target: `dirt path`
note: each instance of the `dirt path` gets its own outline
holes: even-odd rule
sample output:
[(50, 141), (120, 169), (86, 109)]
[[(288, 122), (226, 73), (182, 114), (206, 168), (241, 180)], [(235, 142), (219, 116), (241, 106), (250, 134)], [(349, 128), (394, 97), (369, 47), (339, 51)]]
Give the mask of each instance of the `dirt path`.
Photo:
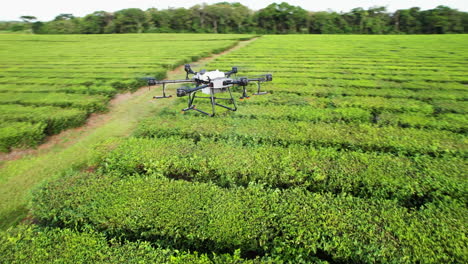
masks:
[[(132, 99), (148, 93), (150, 90), (146, 87), (140, 87), (138, 90), (132, 93), (129, 92), (116, 95), (109, 103), (108, 112), (104, 113), (92, 113), (84, 125), (76, 128), (67, 129), (56, 135), (53, 135), (46, 138), (44, 143), (33, 149), (14, 149), (8, 153), (0, 153), (0, 161), (10, 161), (19, 159), (25, 156), (34, 156), (47, 151), (54, 147), (58, 147), (65, 148), (75, 143), (87, 135), (92, 131), (110, 121), (114, 116), (114, 112), (121, 105)], [(253, 38), (246, 41), (241, 41), (235, 46), (220, 53), (212, 55), (191, 63), (192, 64), (203, 65), (223, 55), (243, 47), (256, 40), (258, 38)], [(167, 73), (168, 79), (184, 74), (184, 65), (181, 65)], [(160, 87), (150, 89), (159, 93)], [(171, 91), (170, 87), (168, 90)]]

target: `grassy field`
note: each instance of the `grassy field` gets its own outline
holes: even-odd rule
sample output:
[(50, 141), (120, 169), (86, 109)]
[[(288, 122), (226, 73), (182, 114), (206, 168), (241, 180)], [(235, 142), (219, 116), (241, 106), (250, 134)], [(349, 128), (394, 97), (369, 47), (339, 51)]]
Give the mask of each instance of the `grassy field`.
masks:
[(207, 263), (379, 263), (467, 263), (468, 186), (467, 171), (467, 78), (468, 36), (290, 36), (264, 36), (244, 47), (209, 62), (207, 68), (224, 70), (237, 65), (241, 71), (237, 76), (273, 73), (273, 81), (264, 87), (271, 93), (239, 102), (239, 111), (224, 112), (212, 119), (191, 111), (182, 116), (179, 111), (185, 106), (183, 99), (170, 100), (152, 110), (155, 115), (139, 122), (131, 137), (100, 140), (81, 162), (89, 167), (69, 170), (63, 166), (61, 175), (35, 191), (30, 208), (35, 224), (21, 225), (2, 234), (0, 250), (7, 260), (46, 262), (55, 259), (73, 262), (122, 262), (130, 259), (145, 262)]
[(212, 53), (216, 53), (236, 44), (240, 38), (249, 38), (249, 36), (237, 35), (226, 35), (220, 36), (204, 34), (148, 34), (146, 35), (115, 35), (97, 36), (75, 35), (60, 36), (14, 35), (0, 35), (0, 56), (1, 60), (0, 85), (0, 151), (7, 152), (12, 148), (25, 147), (34, 147), (43, 140), (45, 136), (55, 134), (65, 129), (82, 125), (90, 113), (105, 111), (108, 100), (118, 92), (138, 88), (145, 83), (137, 79), (145, 76), (154, 76), (160, 79), (164, 77), (167, 70), (174, 68), (178, 65), (205, 57)]

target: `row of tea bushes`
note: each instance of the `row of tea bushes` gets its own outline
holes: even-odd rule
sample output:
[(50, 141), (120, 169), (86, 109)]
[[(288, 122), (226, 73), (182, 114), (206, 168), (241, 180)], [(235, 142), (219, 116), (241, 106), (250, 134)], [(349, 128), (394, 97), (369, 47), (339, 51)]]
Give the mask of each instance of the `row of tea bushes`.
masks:
[(204, 137), (226, 140), (237, 140), (241, 145), (262, 144), (266, 143), (286, 146), (292, 144), (301, 144), (324, 147), (331, 147), (354, 150), (396, 153), (408, 155), (424, 154), (438, 155), (446, 153), (463, 156), (466, 150), (467, 139), (462, 135), (445, 131), (434, 130), (430, 131), (409, 128), (389, 127), (378, 127), (367, 124), (340, 124), (314, 123), (299, 121), (295, 122), (283, 120), (248, 120), (221, 118), (209, 118), (201, 119), (196, 116), (176, 116), (169, 121), (163, 116), (149, 119), (141, 123), (134, 134), (143, 137), (157, 137), (178, 136), (197, 139)]
[(275, 77), (274, 91), (283, 92), (291, 92), (305, 95), (326, 96), (340, 95), (345, 96), (378, 96), (388, 98), (408, 98), (420, 100), (442, 99), (449, 100), (464, 100), (468, 99), (468, 93), (465, 91), (437, 90), (419, 90), (415, 91), (407, 89), (389, 88), (358, 88), (317, 86), (311, 84), (305, 85), (298, 85), (296, 82), (293, 86), (289, 83), (281, 84), (276, 83), (276, 79)]
[(159, 175), (169, 178), (200, 182), (211, 182), (223, 187), (247, 186), (252, 182), (275, 188), (303, 187), (312, 192), (328, 192), (336, 194), (345, 193), (357, 197), (368, 198), (391, 199), (406, 207), (418, 207), (428, 202), (449, 197), (466, 203), (468, 186), (462, 175), (468, 168), (463, 158), (448, 157), (436, 158), (421, 156), (416, 158), (398, 157), (393, 155), (347, 151), (340, 151), (330, 148), (317, 148), (295, 145), (284, 147), (264, 145), (260, 146), (243, 146), (233, 142), (226, 142), (203, 139), (196, 143), (189, 139), (171, 137), (155, 139), (133, 138), (122, 141), (109, 140), (96, 148), (97, 158), (96, 163), (102, 173), (120, 175), (127, 178), (136, 175)]
[[(380, 126), (386, 126), (390, 125), (408, 128), (446, 130), (458, 133), (465, 133), (468, 128), (468, 120), (465, 115), (452, 113), (428, 114), (421, 113), (395, 112), (391, 112), (374, 109), (366, 109), (354, 107), (335, 107), (335, 105), (327, 105), (326, 100), (318, 100), (307, 103), (308, 98), (303, 98), (298, 100), (298, 105), (281, 104), (279, 100), (277, 104), (272, 104), (265, 108), (264, 100), (256, 97), (245, 102), (238, 103), (240, 106), (236, 112), (229, 115), (233, 118), (266, 119), (300, 121), (334, 123), (374, 123)], [(163, 110), (162, 114), (179, 115), (180, 110), (187, 107), (186, 103), (181, 102)], [(210, 109), (211, 105), (207, 102), (195, 102), (198, 109)], [(303, 100), (304, 105), (299, 104), (300, 100)], [(286, 103), (294, 103), (294, 101), (285, 102)]]
[(41, 122), (32, 124), (27, 122), (0, 122), (0, 152), (6, 152), (13, 148), (17, 148), (32, 147), (36, 145), (42, 141), (45, 136), (44, 131), (47, 125)]
[(89, 113), (106, 110), (109, 98), (105, 96), (97, 95), (74, 94), (64, 93), (0, 93), (0, 104), (17, 104), (35, 106), (52, 106), (68, 108), (69, 107), (77, 108), (85, 110)]
[[(339, 122), (337, 123), (346, 122), (369, 123), (372, 119), (372, 114), (370, 111), (359, 108), (317, 108), (311, 105), (272, 105), (267, 108), (263, 105), (249, 103), (257, 98), (255, 98), (241, 105), (236, 112), (231, 114), (231, 118), (264, 119), (283, 119), (293, 121), (326, 122), (328, 123)], [(163, 114), (180, 115), (180, 109), (186, 108), (187, 104), (185, 102), (172, 105), (168, 108), (163, 109)], [(211, 109), (211, 106), (207, 100), (203, 102), (195, 102), (198, 109)]]
[(278, 104), (291, 105), (310, 105), (316, 107), (338, 107), (343, 108), (347, 107), (352, 108), (361, 108), (366, 110), (377, 111), (400, 112), (433, 114), (435, 110), (431, 103), (425, 102), (419, 100), (403, 98), (370, 97), (356, 96), (333, 96), (329, 98), (325, 97), (319, 97), (295, 94), (278, 92), (274, 92), (273, 94), (251, 97), (253, 98), (244, 104), (276, 105)]
[[(357, 72), (343, 71), (334, 73), (329, 71), (325, 72), (309, 71), (294, 71), (296, 70), (289, 71), (285, 69), (280, 69), (276, 71), (268, 69), (269, 71), (274, 73), (278, 78), (289, 78), (293, 79), (300, 78), (321, 79), (326, 80), (330, 79), (349, 80), (380, 80), (394, 82), (409, 82), (413, 81), (422, 82), (438, 82), (441, 84), (445, 82), (457, 82), (464, 83), (468, 82), (468, 78), (462, 73), (454, 73), (449, 75), (433, 74), (428, 75), (427, 73), (421, 74), (404, 74), (384, 73), (386, 74), (371, 72)], [(262, 74), (262, 71), (249, 71), (248, 73), (253, 75)], [(296, 67), (302, 67), (299, 63)], [(222, 66), (218, 68), (226, 68)]]
[(378, 115), (378, 124), (383, 125), (397, 125), (403, 127), (425, 128), (430, 129), (434, 129), (447, 130), (460, 133), (466, 133), (468, 129), (468, 118), (464, 114), (443, 113), (436, 116), (430, 116), (422, 114), (414, 113), (395, 113), (385, 112)]
[(409, 210), (387, 200), (362, 199), (344, 195), (312, 194), (302, 189), (273, 190), (252, 184), (245, 188), (224, 189), (211, 184), (169, 180), (156, 177), (132, 177), (123, 179), (110, 175), (72, 174), (50, 183), (35, 194), (33, 212), (35, 219), (52, 226), (84, 228), (89, 227), (110, 237), (149, 241), (167, 247), (203, 252), (225, 252), (232, 253), (239, 249), (244, 257), (266, 256), (293, 262), (310, 262), (318, 258), (332, 262), (355, 263), (395, 262), (402, 263), (430, 262), (461, 263), (468, 261), (466, 250), (466, 225), (468, 213), (465, 205), (449, 199), (428, 204), (417, 210)]
[(443, 100), (434, 100), (430, 103), (434, 106), (436, 112), (445, 113), (451, 113), (468, 114), (468, 101), (463, 101)]
[(85, 122), (88, 115), (86, 111), (74, 108), (63, 108), (48, 106), (36, 107), (12, 104), (10, 105), (0, 105), (0, 122), (15, 121), (29, 122), (36, 123), (41, 122), (47, 124), (44, 132), (48, 135), (55, 134), (65, 129), (72, 127), (76, 127), (83, 124)]
[(13, 229), (6, 231), (0, 232), (0, 254), (2, 257), (1, 262), (13, 264), (46, 263), (139, 263), (176, 263), (183, 264), (188, 263), (199, 264), (222, 263), (273, 263), (273, 261), (263, 260), (250, 260), (242, 259), (237, 252), (232, 255), (227, 254), (213, 255), (185, 252), (153, 246), (147, 242), (120, 242), (116, 240), (108, 241), (104, 235), (90, 230), (83, 232), (77, 232), (70, 229), (44, 228), (33, 225), (29, 226), (21, 225)]
[(51, 84), (47, 85), (41, 84), (26, 85), (16, 84), (0, 84), (0, 92), (15, 93), (15, 92), (20, 93), (28, 92), (41, 93), (48, 93), (52, 92), (63, 93), (93, 94), (103, 95), (110, 96), (114, 96), (118, 91), (110, 85), (95, 85), (88, 83), (85, 85), (55, 85)]

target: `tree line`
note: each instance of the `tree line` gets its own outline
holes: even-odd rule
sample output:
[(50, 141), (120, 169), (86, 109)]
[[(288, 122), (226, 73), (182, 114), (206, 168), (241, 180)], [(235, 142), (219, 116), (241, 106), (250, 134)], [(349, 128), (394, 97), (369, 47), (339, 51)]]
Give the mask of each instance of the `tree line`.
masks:
[(445, 6), (439, 6), (433, 9), (425, 10), (416, 7), (388, 12), (385, 7), (355, 8), (347, 12), (337, 12), (331, 11), (311, 12), (284, 2), (279, 4), (273, 3), (262, 9), (254, 11), (239, 3), (220, 2), (222, 3), (194, 5), (190, 8), (148, 9), (146, 11), (136, 8), (125, 9), (114, 12), (97, 11), (82, 17), (76, 17), (71, 14), (59, 14), (54, 20), (46, 22), (36, 21), (35, 16), (22, 16), (23, 23), (0, 24), (0, 30), (5, 30), (9, 27), (18, 30), (28, 29), (37, 34), (95, 34), (118, 33), (243, 33), (268, 34), (293, 34), (297, 33), (308, 34), (427, 34), (468, 33), (468, 12), (464, 12)]

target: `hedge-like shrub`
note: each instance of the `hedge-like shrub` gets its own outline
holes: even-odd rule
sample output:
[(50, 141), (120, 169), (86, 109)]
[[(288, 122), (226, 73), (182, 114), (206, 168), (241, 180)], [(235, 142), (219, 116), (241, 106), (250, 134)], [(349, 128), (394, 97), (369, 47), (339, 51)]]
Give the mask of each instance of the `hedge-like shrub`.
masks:
[(417, 210), (409, 210), (392, 201), (372, 199), (362, 199), (344, 195), (318, 194), (295, 188), (282, 191), (268, 189), (255, 185), (250, 185), (246, 188), (223, 189), (212, 184), (175, 181), (153, 177), (132, 177), (123, 179), (110, 175), (75, 174), (61, 179), (41, 189), (35, 194), (33, 210), (34, 216), (43, 223), (55, 226), (84, 228), (89, 226), (110, 237), (147, 240), (169, 247), (206, 252), (233, 252), (240, 248), (242, 256), (263, 256), (295, 262), (310, 262), (318, 259), (327, 261), (349, 263), (373, 263), (377, 262), (416, 263), (440, 262), (463, 263), (468, 261), (466, 250), (467, 240), (466, 224), (468, 220), (468, 211), (464, 204), (448, 199), (428, 204)]
[(24, 121), (37, 123), (40, 122), (47, 124), (45, 131), (47, 135), (55, 134), (70, 127), (76, 127), (83, 124), (86, 121), (87, 115), (86, 111), (80, 109), (70, 108), (65, 109), (63, 108), (49, 106), (37, 107), (18, 105), (0, 105), (0, 121)]
[[(282, 147), (266, 145), (260, 146), (243, 146), (233, 142), (216, 142), (205, 138), (196, 143), (189, 139), (172, 137), (158, 139), (130, 138), (122, 142), (108, 141), (97, 148), (98, 164), (103, 173), (117, 173), (123, 176), (156, 174), (171, 178), (203, 182), (211, 182), (224, 187), (247, 186), (252, 182), (258, 183), (277, 188), (288, 188), (300, 186), (314, 192), (348, 193), (354, 196), (366, 198), (370, 197), (396, 200), (404, 207), (418, 207), (425, 203), (448, 196), (466, 202), (468, 186), (462, 176), (467, 169), (467, 164), (463, 158), (452, 157), (432, 158), (425, 156), (414, 158), (396, 156), (388, 154), (366, 153), (351, 151), (340, 151), (330, 148), (315, 148), (307, 146), (292, 145), (288, 147)], [(114, 150), (109, 149), (117, 144)]]
[(292, 144), (302, 144), (323, 147), (333, 147), (345, 149), (397, 153), (407, 155), (414, 155), (423, 154), (438, 155), (446, 153), (463, 156), (467, 148), (467, 141), (465, 136), (445, 131), (428, 131), (409, 128), (389, 127), (378, 127), (367, 124), (328, 124), (322, 123), (312, 124), (308, 122), (294, 122), (282, 120), (245, 120), (222, 118), (202, 118), (195, 116), (176, 116), (169, 121), (164, 117), (152, 118), (142, 122), (134, 134), (143, 137), (157, 137), (178, 136), (197, 139), (204, 137), (209, 137), (215, 139), (234, 140), (244, 145), (267, 143), (286, 146)]
[(3, 122), (0, 126), (0, 151), (5, 152), (9, 151), (13, 147), (22, 148), (27, 147), (31, 147), (35, 146), (42, 141), (45, 135), (43, 130), (47, 127), (45, 123), (37, 123), (33, 124), (25, 122)]
[(20, 264), (33, 263), (181, 263), (198, 263), (202, 264), (215, 263), (271, 263), (271, 261), (249, 260), (241, 259), (237, 252), (233, 255), (226, 254), (218, 255), (193, 253), (156, 247), (147, 242), (119, 242), (114, 239), (108, 241), (105, 236), (90, 230), (83, 232), (77, 232), (70, 229), (46, 228), (42, 228), (34, 225), (30, 226), (21, 225), (13, 229), (6, 231), (0, 232), (0, 254), (2, 263), (16, 263)]
[(72, 107), (81, 109), (85, 110), (89, 113), (95, 112), (102, 111), (106, 110), (109, 98), (105, 96), (99, 95), (73, 94), (65, 93), (3, 93), (0, 99), (0, 103), (5, 104), (19, 104), (26, 105), (41, 106)]

